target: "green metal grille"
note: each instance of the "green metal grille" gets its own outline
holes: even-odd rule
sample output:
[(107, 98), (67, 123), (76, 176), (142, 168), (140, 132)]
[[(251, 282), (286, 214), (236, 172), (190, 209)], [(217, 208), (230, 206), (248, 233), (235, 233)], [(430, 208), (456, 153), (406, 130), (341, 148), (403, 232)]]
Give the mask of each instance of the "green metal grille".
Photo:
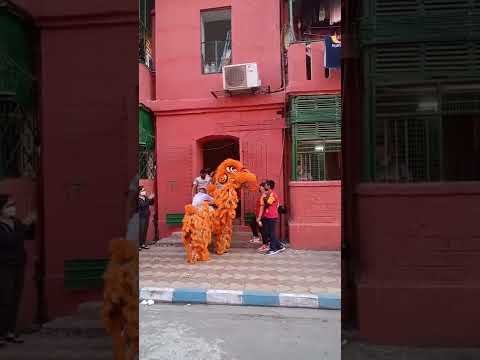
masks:
[(139, 175), (141, 179), (148, 179), (152, 180), (155, 179), (156, 172), (156, 168), (155, 153), (153, 149), (148, 149), (144, 146), (140, 145), (138, 153), (139, 155)]
[(307, 141), (297, 141), (297, 177), (296, 181), (315, 181), (336, 180), (340, 180), (340, 164), (341, 144), (340, 140), (329, 142)]
[(38, 171), (39, 155), (37, 150), (39, 143), (38, 131), (35, 113), (35, 80), (33, 76), (33, 29), (31, 21), (20, 15), (20, 12), (8, 2), (0, 0), (0, 178), (25, 177), (35, 177)]
[(75, 290), (94, 289), (103, 287), (103, 276), (108, 264), (109, 259), (98, 259), (86, 260), (80, 259), (82, 260), (68, 260), (64, 262), (64, 284), (65, 288)]
[(181, 225), (183, 220), (184, 214), (182, 213), (169, 213), (171, 214), (166, 214), (166, 221), (167, 225), (175, 226), (176, 225)]
[[(366, 181), (412, 182), (480, 179), (477, 168), (480, 160), (478, 130), (480, 67), (480, 0), (375, 0), (363, 2), (363, 17), (360, 21), (360, 35), (363, 54), (365, 90), (364, 103), (363, 161), (364, 177)], [(463, 172), (458, 164), (469, 170)]]
[[(380, 87), (376, 88), (373, 117), (375, 120), (373, 129), (374, 135), (375, 162), (373, 180), (377, 182), (420, 182), (468, 180), (480, 180), (480, 173), (478, 165), (480, 161), (480, 84), (443, 83), (438, 85), (420, 84), (409, 86), (396, 86)], [(463, 164), (461, 169), (457, 164)]]
[(139, 0), (139, 62), (145, 64), (149, 68), (153, 70), (153, 62), (151, 49), (152, 45), (152, 31), (151, 12), (154, 8), (155, 4), (155, 0)]
[(292, 158), (293, 164), (292, 179), (298, 181), (313, 181), (336, 180), (340, 179), (341, 157), (341, 95), (319, 95), (317, 96), (300, 96), (292, 98), (290, 104), (289, 122), (292, 130)]

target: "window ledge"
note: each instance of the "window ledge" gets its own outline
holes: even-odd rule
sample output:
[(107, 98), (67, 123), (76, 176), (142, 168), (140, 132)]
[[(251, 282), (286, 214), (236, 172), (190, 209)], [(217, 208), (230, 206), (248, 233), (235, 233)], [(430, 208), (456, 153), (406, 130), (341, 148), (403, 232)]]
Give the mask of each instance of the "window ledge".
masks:
[(429, 196), (446, 195), (450, 196), (461, 195), (480, 195), (480, 181), (473, 181), (471, 182), (453, 182), (417, 183), (405, 183), (397, 184), (375, 183), (365, 183), (357, 185), (356, 193), (357, 195), (368, 196), (407, 196), (420, 195)]

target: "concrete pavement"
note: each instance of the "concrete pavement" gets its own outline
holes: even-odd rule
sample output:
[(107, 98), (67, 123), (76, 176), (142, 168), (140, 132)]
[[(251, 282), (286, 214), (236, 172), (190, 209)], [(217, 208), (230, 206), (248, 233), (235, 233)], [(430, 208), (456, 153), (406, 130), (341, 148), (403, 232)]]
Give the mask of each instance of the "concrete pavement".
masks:
[(264, 359), (287, 360), (295, 359), (308, 360), (340, 360), (340, 311), (258, 307), (242, 307), (207, 305), (180, 305), (164, 304), (140, 307), (140, 360), (249, 360)]
[(250, 248), (233, 248), (230, 253), (222, 256), (211, 254), (211, 260), (207, 262), (200, 262), (194, 265), (186, 263), (183, 246), (162, 246), (162, 240), (157, 245), (140, 253), (140, 278), (141, 298), (167, 302), (176, 302), (175, 299), (185, 299), (185, 294), (191, 295), (188, 302), (197, 302), (223, 304), (278, 306), (293, 306), (330, 309), (340, 309), (340, 252), (303, 251), (288, 249), (284, 252), (275, 256), (265, 256)]

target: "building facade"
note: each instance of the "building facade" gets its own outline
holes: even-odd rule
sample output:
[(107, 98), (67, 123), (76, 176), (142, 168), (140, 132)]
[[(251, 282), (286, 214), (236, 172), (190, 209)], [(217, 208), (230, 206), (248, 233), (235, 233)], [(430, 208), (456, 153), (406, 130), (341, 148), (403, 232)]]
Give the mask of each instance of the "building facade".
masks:
[(344, 298), (350, 299), (346, 318), (354, 318), (363, 338), (378, 343), (453, 346), (476, 346), (479, 342), (478, 332), (473, 328), (480, 318), (476, 309), (479, 296), (480, 259), (478, 230), (480, 177), (480, 131), (478, 100), (480, 96), (479, 35), (476, 26), (480, 17), (478, 1), (420, 1), (404, 3), (389, 1), (347, 1), (345, 3), (347, 45), (344, 62), (345, 77), (342, 89), (347, 103), (343, 117), (345, 162), (349, 164), (344, 173), (344, 237), (347, 248), (347, 264)]
[[(151, 21), (153, 25), (151, 34), (153, 71), (147, 61), (140, 65), (140, 103), (152, 112), (155, 125), (156, 172), (158, 227), (160, 236), (168, 235), (180, 225), (185, 204), (190, 203), (193, 180), (203, 168), (214, 168), (224, 159), (230, 157), (241, 161), (262, 180), (273, 179), (277, 185), (276, 191), (289, 211), (280, 229), (283, 238), (288, 236), (294, 248), (331, 250), (340, 248), (340, 195), (341, 173), (340, 138), (340, 68), (325, 69), (325, 38), (340, 34), (340, 3), (336, 1), (294, 1), (270, 0), (262, 1), (218, 0), (174, 2), (169, 0), (156, 2)], [(224, 65), (256, 63), (262, 86), (242, 94), (224, 92), (222, 70)], [(244, 224), (252, 215), (257, 194), (242, 192), (237, 223)]]
[[(24, 326), (73, 312), (81, 301), (101, 300), (102, 276), (108, 254), (108, 245), (111, 238), (125, 235), (126, 217), (126, 192), (129, 183), (137, 171), (136, 151), (137, 135), (137, 77), (125, 69), (135, 69), (138, 61), (137, 52), (130, 45), (135, 42), (138, 23), (137, 10), (113, 1), (99, 3), (92, 1), (77, 2), (16, 0), (12, 1), (0, 1), (0, 165), (0, 192), (12, 194), (16, 198), (19, 216), (36, 209), (40, 215), (35, 240), (27, 243), (28, 260), (21, 314), (21, 322)], [(128, 94), (124, 89), (133, 89)]]

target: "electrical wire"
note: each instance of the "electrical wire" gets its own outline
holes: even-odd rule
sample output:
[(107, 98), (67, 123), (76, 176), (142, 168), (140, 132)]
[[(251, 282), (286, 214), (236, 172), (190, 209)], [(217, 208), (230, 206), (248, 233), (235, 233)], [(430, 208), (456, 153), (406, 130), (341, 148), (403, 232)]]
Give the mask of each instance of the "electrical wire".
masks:
[(229, 143), (231, 144), (224, 145), (220, 147), (210, 148), (202, 148), (203, 151), (208, 151), (219, 150), (233, 146), (237, 145), (235, 144), (237, 143)]

